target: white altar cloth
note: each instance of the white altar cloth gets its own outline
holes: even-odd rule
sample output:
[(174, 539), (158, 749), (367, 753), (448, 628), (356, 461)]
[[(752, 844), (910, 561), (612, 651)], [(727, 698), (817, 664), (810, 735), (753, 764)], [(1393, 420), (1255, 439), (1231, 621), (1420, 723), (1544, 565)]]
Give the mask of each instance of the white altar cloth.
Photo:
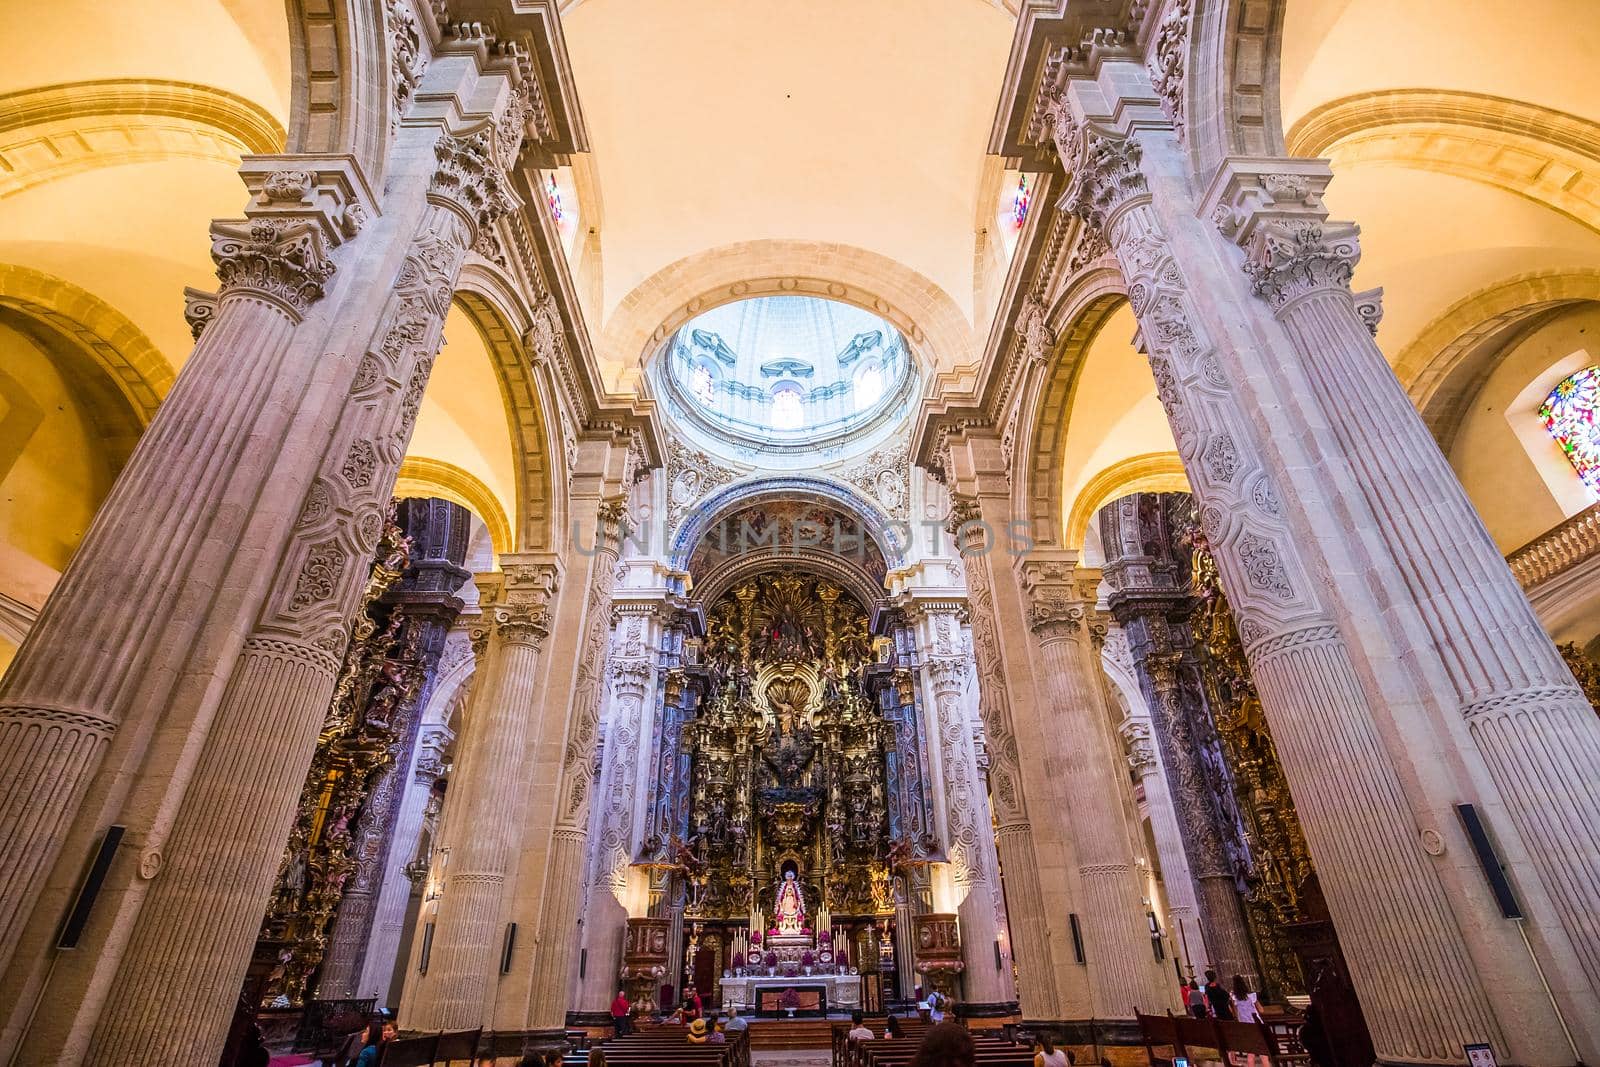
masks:
[(791, 977), (782, 975), (766, 976), (721, 977), (720, 984), (723, 1008), (737, 1004), (741, 1010), (755, 1006), (758, 1002), (758, 991), (764, 989), (782, 990), (787, 988), (822, 987), (826, 990), (826, 1004), (828, 1011), (850, 1011), (861, 1006), (860, 975), (818, 974), (806, 975), (802, 972)]

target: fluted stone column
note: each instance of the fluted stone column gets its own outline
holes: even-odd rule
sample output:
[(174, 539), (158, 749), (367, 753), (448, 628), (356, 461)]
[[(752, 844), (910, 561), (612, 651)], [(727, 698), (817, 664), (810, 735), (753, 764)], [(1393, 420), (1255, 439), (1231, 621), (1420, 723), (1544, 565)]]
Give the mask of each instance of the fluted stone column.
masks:
[(1081, 925), (1096, 1019), (1130, 1018), (1137, 1012), (1171, 1005), (1170, 983), (1152, 953), (1142, 880), (1134, 862), (1126, 806), (1121, 802), (1127, 779), (1120, 771), (1120, 743), (1114, 741), (1112, 718), (1100, 679), (1100, 650), (1092, 639), (1092, 627), (1105, 625), (1096, 620), (1093, 597), (1098, 575), (1082, 589), (1070, 562), (1027, 559), (1021, 564), (1029, 596), (1028, 621), (1041, 655), (1037, 682), (1049, 709), (1048, 757), (1063, 785), (1082, 896)]
[[(626, 508), (622, 497), (600, 497), (594, 504), (592, 527), (595, 533), (583, 614), (576, 622), (581, 640), (575, 649), (577, 670), (572, 674), (571, 701), (565, 721), (546, 721), (546, 736), (552, 741), (561, 738), (559, 779), (556, 783), (552, 830), (538, 898), (538, 950), (532, 959), (524, 1026), (534, 1031), (559, 1031), (564, 1028), (578, 955), (580, 901), (584, 879), (589, 817), (601, 707), (606, 690), (608, 637), (612, 615), (612, 596)], [(580, 520), (579, 529), (592, 526)]]
[[(588, 959), (572, 1002), (576, 1011), (596, 1016), (607, 1011), (619, 985), (630, 882), (647, 880), (646, 873), (630, 871), (643, 829), (637, 817), (644, 812), (640, 800), (648, 785), (649, 737), (657, 678), (656, 662), (662, 639), (662, 603), (618, 595), (618, 617), (612, 631), (609, 655), (610, 700), (605, 720), (604, 754), (591, 821), (588, 890), (581, 921), (582, 949)], [(635, 885), (641, 904), (646, 893), (643, 885)]]
[(1275, 358), (1292, 361), (1311, 388), (1300, 403), (1328, 428), (1328, 450), (1339, 455), (1370, 510), (1379, 553), (1403, 584), (1411, 610), (1392, 622), (1395, 656), (1431, 660), (1426, 692), (1456, 747), (1474, 756), (1488, 775), (1479, 796), (1537, 927), (1557, 920), (1562, 930), (1546, 929), (1548, 966), (1563, 972), (1561, 939), (1569, 942), (1589, 989), (1573, 988), (1570, 1007), (1593, 1006), (1600, 992), (1600, 793), (1593, 785), (1600, 758), (1600, 724), (1426, 426), (1374, 340), (1373, 293), (1351, 294), (1350, 279), (1360, 253), (1356, 226), (1328, 221), (1320, 196), (1332, 176), (1325, 160), (1232, 159), (1216, 175), (1205, 205), (1221, 233), (1245, 249), (1239, 266), (1286, 334), (1292, 348)]
[[(0, 968), (10, 960), (37, 905), (53, 927), (65, 905), (63, 889), (46, 894), (43, 883), (65, 845), (67, 866), (79, 870), (110, 818), (91, 817), (89, 827), (74, 829), (74, 820), (101, 765), (136, 767), (168, 707), (177, 702), (190, 710), (227, 677), (261, 594), (260, 558), (276, 550), (293, 519), (261, 501), (265, 484), (304, 483), (315, 458), (299, 446), (283, 449), (309, 389), (323, 387), (331, 367), (315, 343), (327, 324), (319, 306), (326, 295), (361, 284), (337, 247), (345, 241), (331, 193), (312, 219), (263, 215), (214, 224), (211, 247), (220, 282), (216, 313), (105, 501), (0, 685)], [(352, 207), (371, 200), (360, 178), (307, 159), (319, 185), (331, 188)], [(22, 982), (12, 979), (2, 1000), (22, 1006)], [(43, 952), (44, 933), (28, 950)]]
[[(1532, 920), (1528, 933), (1585, 1055), (1596, 1052), (1590, 1009), (1598, 996), (1579, 958), (1594, 929), (1570, 905), (1595, 892), (1594, 845), (1593, 791), (1576, 799), (1599, 726), (1568, 713), (1570, 682), (1527, 686), (1555, 670), (1531, 615), (1473, 555), (1489, 543), (1465, 506), (1445, 499), (1461, 492), (1446, 466), (1408, 481), (1393, 509), (1377, 494), (1378, 460), (1416, 413), (1372, 406), (1384, 373), (1376, 354), (1328, 349), (1326, 359), (1350, 364), (1349, 392), (1330, 391), (1331, 371), (1300, 352), (1267, 306), (1252, 296), (1237, 256), (1194, 200), (1187, 162), (1140, 65), (1109, 59), (1047, 102), (1053, 137), (1072, 181), (1063, 202), (1106, 237), (1128, 287), (1132, 306), (1229, 598), (1381, 1062), (1460, 1062), (1462, 1041), (1486, 1041), (1514, 1062), (1557, 1063), (1572, 1058), (1540, 979), (1512, 926), (1499, 919), (1449, 804), (1473, 797), (1493, 825)], [(1475, 649), (1424, 621), (1437, 611), (1498, 626)], [(1286, 262), (1289, 279), (1320, 268), (1290, 257), (1295, 242), (1261, 241), (1257, 263)], [(1463, 512), (1457, 546), (1431, 553), (1424, 512), (1444, 524)], [(1539, 789), (1507, 788), (1524, 770), (1544, 775)], [(1455, 699), (1456, 683), (1489, 701)], [(1514, 707), (1520, 717), (1514, 730), (1497, 718)], [(1502, 747), (1487, 759), (1473, 736)], [(1356, 318), (1355, 300), (1344, 294), (1344, 313)], [(1428, 508), (1415, 493), (1443, 493)]]
[(537, 691), (541, 653), (550, 629), (548, 605), (560, 582), (560, 567), (544, 554), (520, 553), (501, 557), (501, 573), (480, 578), (482, 621), (490, 639), (481, 678), (475, 682), (468, 718), (458, 743), (458, 755), (445, 815), (450, 849), (442, 871), (433, 875), (440, 885), (428, 972), (417, 979), (417, 992), (400, 1024), (409, 1030), (457, 1030), (481, 1027), (493, 997), (492, 980), (498, 971), (504, 933), (503, 912), (507, 882), (514, 872), (519, 834), (517, 819), (528, 783), (522, 764), (529, 737), (538, 720)]
[(338, 671), (340, 645), (365, 581), (364, 557), (377, 542), (383, 514), (442, 336), (456, 275), (488, 211), (508, 207), (494, 142), (488, 132), (465, 138), (431, 135), (435, 160), (428, 181), (428, 197), (369, 351), (350, 385), (350, 398), (301, 511), (283, 564), (233, 670), (164, 851), (169, 861), (150, 889), (90, 1045), (90, 1059), (115, 1051), (125, 1064), (200, 1060), (220, 1045), (295, 810), (293, 776), (305, 775)]
[(919, 628), (919, 650), (928, 649), (922, 657), (925, 684), (931, 697), (927, 710), (942, 785), (946, 851), (954, 884), (964, 966), (961, 978), (965, 1008), (997, 1012), (1017, 1001), (1007, 950), (996, 964), (995, 948), (1004, 945), (1002, 917), (997, 913), (994, 889), (999, 877), (989, 802), (979, 770), (965, 703), (970, 674), (970, 659), (963, 646), (960, 623), (953, 612), (930, 615)]
[(1163, 878), (1170, 938), (1188, 975), (1202, 974), (1210, 964), (1192, 878), (1183, 848), (1179, 823), (1152, 735), (1152, 724), (1141, 703), (1140, 710), (1127, 715), (1118, 726), (1128, 764), (1143, 791), (1153, 839)]
[(1044, 748), (1039, 719), (1033, 708), (1026, 634), (1002, 620), (1021, 620), (1022, 610), (1015, 581), (996, 583), (996, 576), (1009, 577), (1009, 561), (989, 549), (982, 524), (986, 519), (990, 530), (1005, 530), (1007, 502), (1001, 491), (979, 497), (955, 496), (947, 526), (961, 555), (968, 592), (973, 655), (982, 718), (988, 743), (990, 794), (995, 813), (997, 854), (1005, 883), (1006, 903), (1012, 928), (1022, 933), (1012, 942), (1018, 969), (1018, 999), (1024, 1019), (1053, 1021), (1091, 1018), (1092, 1010), (1083, 968), (1075, 966), (1067, 915), (1075, 910), (1068, 873), (1072, 845), (1058, 832), (1059, 806), (1041, 761), (1021, 758), (1021, 751), (1040, 752)]
[(402, 802), (411, 785), (412, 756), (421, 736), (421, 719), (439, 681), (447, 639), (464, 603), (454, 594), (472, 577), (464, 567), (472, 518), (465, 507), (437, 498), (399, 501), (397, 521), (412, 543), (410, 564), (401, 581), (382, 598), (415, 629), (423, 681), (412, 701), (395, 710), (393, 760), (370, 790), (354, 835), (352, 850), (357, 861), (332, 924), (327, 952), (318, 979), (318, 999), (385, 997), (393, 967), (392, 956), (368, 976), (367, 959), (379, 898), (389, 871), (391, 853), (406, 849), (396, 836)]

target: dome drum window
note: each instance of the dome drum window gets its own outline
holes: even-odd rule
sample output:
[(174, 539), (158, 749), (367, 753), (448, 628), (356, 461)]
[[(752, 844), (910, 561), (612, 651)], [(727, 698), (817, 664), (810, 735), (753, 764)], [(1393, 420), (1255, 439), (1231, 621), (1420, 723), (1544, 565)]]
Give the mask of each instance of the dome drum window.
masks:
[(843, 302), (805, 296), (775, 296), (745, 299), (701, 313), (676, 331), (667, 343), (656, 372), (657, 379), (689, 415), (719, 434), (769, 447), (810, 445), (857, 431), (897, 409), (913, 394), (917, 374), (903, 337), (891, 323), (872, 313)]

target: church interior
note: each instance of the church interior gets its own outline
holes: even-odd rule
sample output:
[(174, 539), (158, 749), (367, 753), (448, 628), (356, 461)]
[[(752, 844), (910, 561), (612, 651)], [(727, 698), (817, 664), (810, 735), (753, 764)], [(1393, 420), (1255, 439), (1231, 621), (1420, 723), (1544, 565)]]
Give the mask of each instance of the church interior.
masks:
[(1587, 0), (403, 0), (0, 0), (0, 247), (0, 1064), (120, 1067), (469, 1064), (894, 1067), (908, 1063), (1173, 1065), (1561, 1067), (1600, 1062), (1600, 7)]

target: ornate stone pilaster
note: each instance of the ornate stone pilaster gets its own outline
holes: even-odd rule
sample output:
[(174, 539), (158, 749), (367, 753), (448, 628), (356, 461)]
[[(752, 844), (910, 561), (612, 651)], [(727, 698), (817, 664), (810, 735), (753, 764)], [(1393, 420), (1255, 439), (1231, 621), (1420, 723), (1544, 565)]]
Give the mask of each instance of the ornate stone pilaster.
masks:
[[(1013, 942), (1018, 974), (1018, 998), (1024, 1018), (1052, 1020), (1093, 1016), (1084, 979), (1071, 971), (1070, 931), (1064, 927), (1073, 906), (1062, 868), (1065, 849), (1054, 833), (1053, 800), (1048, 782), (1036, 772), (1037, 764), (1020, 760), (1021, 746), (1037, 752), (1040, 744), (1038, 715), (1031, 714), (1027, 650), (1004, 638), (999, 619), (1022, 613), (1014, 583), (997, 586), (996, 569), (1004, 565), (985, 532), (1005, 528), (1005, 498), (953, 493), (946, 526), (962, 559), (967, 586), (973, 661), (976, 672), (980, 712), (988, 742), (990, 799), (994, 807), (997, 856), (1005, 879), (1007, 908), (1013, 928), (1029, 932)], [(1030, 814), (1035, 802), (1043, 810)]]
[[(1365, 500), (1385, 570), (1395, 575), (1412, 611), (1389, 623), (1395, 655), (1430, 662), (1425, 698), (1445, 710), (1437, 717), (1455, 745), (1483, 764), (1491, 783), (1478, 792), (1479, 809), (1505, 808), (1495, 832), (1511, 857), (1507, 863), (1530, 911), (1558, 921), (1588, 985), (1574, 1007), (1600, 992), (1600, 795), (1591, 786), (1600, 751), (1600, 724), (1475, 512), (1462, 486), (1373, 339), (1372, 293), (1352, 294), (1349, 283), (1360, 254), (1358, 227), (1328, 220), (1321, 197), (1333, 174), (1322, 160), (1231, 159), (1218, 171), (1203, 206), (1223, 236), (1244, 249), (1240, 267), (1287, 336), (1296, 368), (1310, 387), (1303, 406), (1328, 428), (1329, 446), (1347, 466), (1351, 488)], [(1564, 969), (1562, 945), (1546, 953), (1545, 968)]]
[(1101, 539), (1106, 552), (1105, 578), (1114, 590), (1109, 603), (1130, 648), (1130, 659), (1149, 708), (1166, 788), (1176, 814), (1210, 964), (1222, 975), (1244, 975), (1256, 990), (1262, 990), (1229, 846), (1244, 837), (1231, 804), (1232, 784), (1225, 768), (1187, 630), (1187, 617), (1191, 599), (1179, 586), (1187, 577), (1178, 574), (1171, 555), (1153, 556), (1152, 551), (1170, 551), (1172, 530), (1159, 511), (1161, 498), (1138, 494), (1118, 500), (1100, 512)]
[[(1299, 452), (1323, 415), (1295, 419), (1309, 434), (1271, 434), (1282, 417), (1278, 394), (1263, 407), (1257, 391), (1275, 389), (1280, 373), (1255, 364), (1275, 325), (1250, 311), (1244, 286), (1216, 277), (1220, 253), (1215, 231), (1197, 217), (1185, 174), (1186, 160), (1143, 83), (1143, 68), (1108, 59), (1098, 83), (1070, 81), (1052, 133), (1072, 179), (1065, 202), (1087, 225), (1104, 229), (1126, 284), (1155, 380), (1200, 509), (1200, 525), (1213, 548), (1280, 754), (1301, 805), (1302, 820), (1381, 1061), (1459, 1060), (1462, 1034), (1509, 1048), (1478, 974), (1504, 969), (1526, 972), (1502, 932), (1474, 922), (1472, 939), (1500, 943), (1477, 960), (1454, 910), (1481, 913), (1483, 898), (1452, 897), (1418, 840), (1417, 819), (1434, 820), (1428, 803), (1408, 804), (1411, 765), (1402, 778), (1374, 716), (1391, 699), (1405, 700), (1398, 674), (1358, 670), (1350, 642), (1366, 640), (1359, 627), (1348, 637), (1337, 620), (1351, 606), (1378, 617), (1359, 582), (1340, 587), (1329, 567), (1351, 568), (1350, 519), (1320, 509), (1343, 458), (1312, 459)], [(1114, 126), (1104, 94), (1128, 91)], [(1524, 1045), (1530, 1063), (1543, 1055)]]
[(1096, 641), (1105, 637), (1105, 623), (1096, 617), (1093, 598), (1099, 575), (1084, 579), (1067, 559), (1053, 559), (1037, 554), (1019, 563), (1028, 600), (1028, 622), (1041, 657), (1036, 679), (1047, 712), (1046, 752), (1060, 781), (1076, 852), (1076, 868), (1083, 899), (1080, 922), (1095, 1019), (1127, 1019), (1146, 1006), (1171, 1004), (1170, 986), (1152, 952), (1142, 884), (1130, 843), (1137, 838), (1128, 822), (1126, 776), (1118, 773), (1120, 746), (1112, 737), (1113, 721), (1100, 680), (1100, 649)]
[(465, 508), (442, 499), (410, 499), (399, 502), (397, 520), (412, 542), (412, 562), (400, 584), (383, 597), (416, 635), (424, 681), (414, 699), (395, 711), (393, 726), (396, 737), (389, 766), (371, 790), (357, 825), (353, 844), (357, 867), (347, 883), (332, 929), (318, 984), (319, 999), (339, 999), (371, 996), (384, 1000), (394, 963), (392, 954), (367, 966), (379, 898), (392, 867), (391, 852), (402, 845), (395, 838), (402, 799), (407, 790), (412, 754), (421, 737), (421, 715), (437, 685), (448, 635), (464, 604), (454, 593), (472, 576), (464, 567), (471, 517)]
[(450, 847), (429, 879), (440, 887), (428, 972), (419, 978), (417, 995), (401, 1025), (414, 1030), (460, 1030), (481, 1026), (490, 998), (490, 981), (498, 969), (505, 888), (515, 869), (519, 838), (517, 820), (526, 786), (523, 762), (536, 717), (536, 684), (541, 653), (550, 628), (549, 602), (560, 584), (561, 568), (551, 557), (529, 553), (502, 556), (500, 574), (481, 577), (482, 626), (490, 641), (458, 744), (459, 754), (444, 818), (448, 828), (469, 827), (471, 832), (450, 834)]
[(632, 897), (642, 906), (648, 887), (636, 883), (648, 876), (630, 870), (642, 832), (637, 816), (642, 813), (641, 796), (647, 786), (648, 738), (663, 634), (665, 601), (618, 598), (607, 657), (610, 695), (604, 719), (603, 754), (589, 830), (590, 861), (580, 923), (586, 967), (575, 983), (574, 1010), (597, 1018), (607, 1010), (616, 990), (629, 914), (630, 878), (634, 881)]

